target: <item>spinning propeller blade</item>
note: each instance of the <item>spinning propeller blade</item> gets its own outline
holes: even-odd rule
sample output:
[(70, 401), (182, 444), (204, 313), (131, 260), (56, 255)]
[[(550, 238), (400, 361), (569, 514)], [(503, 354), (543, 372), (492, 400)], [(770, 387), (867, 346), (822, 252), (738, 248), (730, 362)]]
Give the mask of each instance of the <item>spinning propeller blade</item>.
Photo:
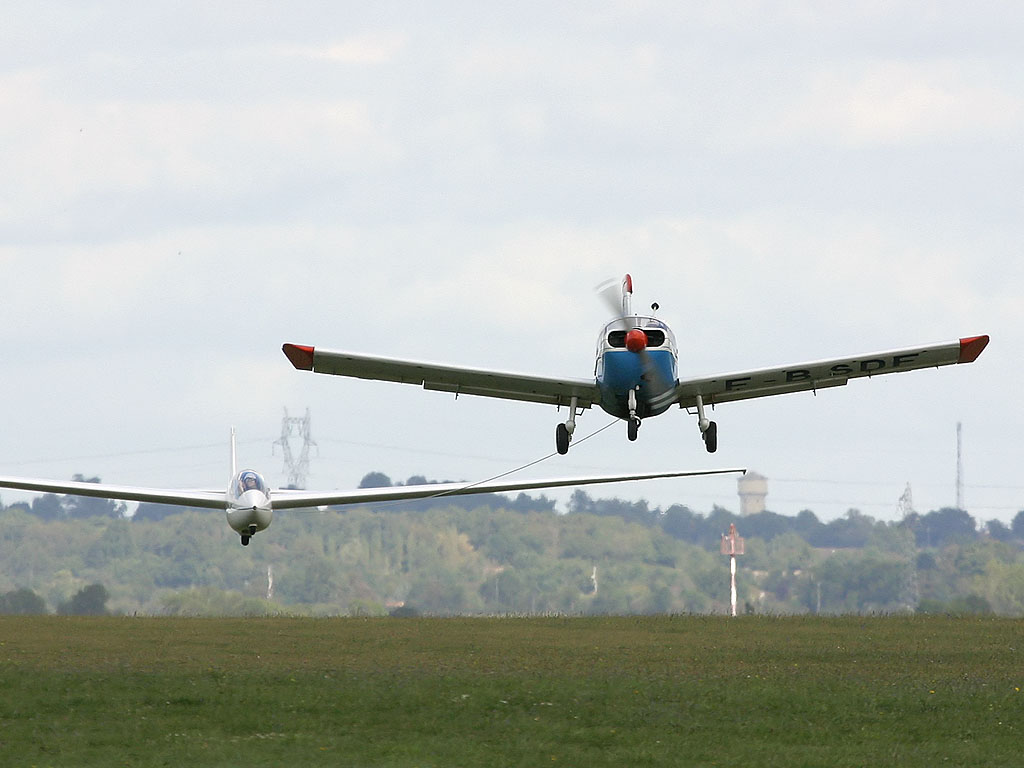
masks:
[(648, 384), (640, 393), (651, 410), (665, 406), (665, 400), (674, 394), (674, 383), (667, 382), (647, 351), (647, 335), (638, 325), (637, 317), (631, 310), (632, 284), (631, 276), (627, 273), (620, 284), (613, 278), (597, 286), (596, 291), (618, 318), (627, 334), (625, 343), (628, 350), (640, 356), (643, 369), (643, 375)]

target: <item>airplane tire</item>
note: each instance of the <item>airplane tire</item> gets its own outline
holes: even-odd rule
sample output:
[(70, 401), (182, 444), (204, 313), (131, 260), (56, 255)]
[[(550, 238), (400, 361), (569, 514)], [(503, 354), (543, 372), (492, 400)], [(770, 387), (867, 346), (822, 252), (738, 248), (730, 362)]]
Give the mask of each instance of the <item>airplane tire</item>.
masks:
[(637, 440), (640, 421), (638, 418), (632, 418), (628, 420), (627, 432), (627, 436), (630, 441), (634, 441)]
[(563, 423), (559, 423), (556, 427), (556, 449), (559, 454), (566, 455), (569, 449), (570, 437), (567, 426)]
[(707, 452), (712, 453), (716, 452), (717, 448), (717, 423), (713, 421), (710, 421), (707, 429), (703, 434), (703, 438), (705, 442)]
[(241, 538), (240, 536), (242, 546), (248, 546), (250, 537), (247, 535), (241, 535)]

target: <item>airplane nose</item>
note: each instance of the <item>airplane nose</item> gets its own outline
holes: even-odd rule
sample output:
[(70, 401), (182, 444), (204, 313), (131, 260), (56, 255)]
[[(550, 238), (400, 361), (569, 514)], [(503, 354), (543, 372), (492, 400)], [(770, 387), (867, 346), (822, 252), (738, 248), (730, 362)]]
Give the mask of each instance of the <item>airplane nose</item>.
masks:
[(625, 339), (625, 345), (628, 350), (635, 353), (639, 353), (646, 348), (648, 339), (645, 333), (641, 329), (635, 328), (627, 333)]

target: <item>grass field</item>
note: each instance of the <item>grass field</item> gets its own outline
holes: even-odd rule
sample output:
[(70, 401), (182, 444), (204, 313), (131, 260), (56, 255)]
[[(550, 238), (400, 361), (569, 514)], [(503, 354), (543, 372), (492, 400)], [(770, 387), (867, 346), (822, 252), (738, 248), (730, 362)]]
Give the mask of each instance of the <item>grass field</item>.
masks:
[(1020, 766), (1024, 760), (1024, 624), (1020, 619), (668, 617), (501, 619), (226, 619), (0, 617), (0, 765), (7, 766), (786, 766)]

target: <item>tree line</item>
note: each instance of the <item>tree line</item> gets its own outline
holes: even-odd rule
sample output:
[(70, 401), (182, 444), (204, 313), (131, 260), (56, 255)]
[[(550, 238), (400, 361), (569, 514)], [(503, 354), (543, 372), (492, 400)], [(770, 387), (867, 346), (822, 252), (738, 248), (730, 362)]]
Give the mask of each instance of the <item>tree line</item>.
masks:
[[(1009, 525), (979, 524), (963, 510), (942, 509), (892, 522), (877, 521), (855, 510), (826, 524), (808, 509), (793, 517), (767, 512), (741, 518), (718, 505), (704, 514), (684, 505), (650, 509), (647, 503), (595, 498), (577, 490), (563, 515), (545, 497), (489, 495), (440, 498), (330, 510), (278, 512), (274, 527), (243, 550), (219, 513), (143, 504), (128, 518), (124, 504), (82, 497), (39, 496), (30, 504), (0, 505), (0, 612), (99, 612), (166, 614), (294, 614), (327, 615), (534, 613), (715, 613), (728, 609), (728, 563), (718, 552), (721, 535), (735, 522), (747, 542), (747, 554), (740, 559), (739, 592), (745, 611), (775, 613), (837, 613), (922, 611), (1024, 613), (1024, 511)], [(392, 484), (382, 473), (370, 473), (362, 484)]]

